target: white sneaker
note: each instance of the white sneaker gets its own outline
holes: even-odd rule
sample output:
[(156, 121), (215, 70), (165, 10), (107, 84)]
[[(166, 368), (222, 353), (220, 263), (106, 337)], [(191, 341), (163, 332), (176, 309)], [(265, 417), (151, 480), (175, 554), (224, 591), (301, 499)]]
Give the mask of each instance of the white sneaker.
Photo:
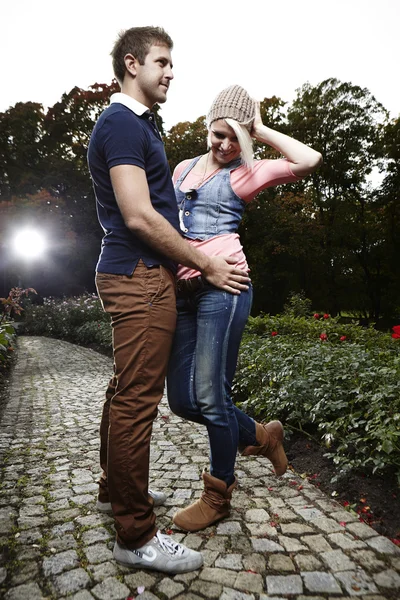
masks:
[(156, 535), (148, 542), (140, 548), (133, 550), (128, 549), (121, 543), (116, 541), (113, 550), (113, 557), (118, 563), (130, 568), (141, 568), (155, 570), (172, 574), (183, 573), (199, 569), (203, 564), (203, 558), (201, 553), (190, 549), (183, 545), (176, 542), (169, 536), (165, 535), (158, 531)]
[[(153, 500), (154, 506), (159, 506), (164, 504), (167, 498), (166, 494), (163, 492), (154, 491), (150, 489), (148, 491), (149, 495)], [(96, 507), (98, 511), (106, 513), (112, 512), (112, 507), (110, 502), (102, 502), (97, 499)]]

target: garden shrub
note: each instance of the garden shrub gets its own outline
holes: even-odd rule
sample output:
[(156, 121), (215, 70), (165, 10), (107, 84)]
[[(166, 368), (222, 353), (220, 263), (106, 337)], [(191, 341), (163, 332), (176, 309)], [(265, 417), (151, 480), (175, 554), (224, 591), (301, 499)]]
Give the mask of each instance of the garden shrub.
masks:
[[(333, 320), (324, 324), (324, 332), (319, 333), (321, 323), (316, 318), (266, 317), (251, 319), (242, 343), (233, 390), (234, 399), (242, 408), (262, 419), (280, 419), (288, 429), (304, 431), (310, 433), (328, 448), (328, 454), (343, 474), (355, 467), (381, 473), (388, 468), (396, 468), (400, 476), (400, 398), (398, 386), (400, 379), (400, 344), (392, 336), (352, 325), (343, 327)], [(326, 332), (327, 337), (321, 339), (320, 334)], [(256, 328), (257, 335), (250, 333)]]
[(28, 335), (40, 335), (62, 339), (78, 344), (94, 346), (108, 353), (111, 353), (111, 332), (110, 317), (104, 312), (97, 296), (88, 294), (83, 296), (65, 299), (57, 299), (51, 298), (45, 299), (42, 305), (29, 305), (25, 306), (23, 317), (19, 327), (19, 332)]

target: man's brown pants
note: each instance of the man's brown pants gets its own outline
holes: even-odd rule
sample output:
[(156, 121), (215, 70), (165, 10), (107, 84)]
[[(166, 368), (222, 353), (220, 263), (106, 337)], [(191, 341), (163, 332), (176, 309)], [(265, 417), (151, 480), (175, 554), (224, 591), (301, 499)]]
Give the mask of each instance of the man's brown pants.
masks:
[(175, 281), (172, 273), (162, 266), (148, 268), (140, 260), (132, 276), (98, 273), (96, 277), (96, 286), (105, 311), (111, 315), (113, 332), (114, 373), (107, 390), (100, 429), (101, 444), (100, 461), (103, 472), (100, 482), (99, 501), (111, 502), (118, 539), (130, 548), (139, 548), (153, 537), (157, 530), (151, 499), (148, 495), (150, 441), (153, 422), (157, 414), (157, 408), (163, 394), (166, 372), (176, 321)]

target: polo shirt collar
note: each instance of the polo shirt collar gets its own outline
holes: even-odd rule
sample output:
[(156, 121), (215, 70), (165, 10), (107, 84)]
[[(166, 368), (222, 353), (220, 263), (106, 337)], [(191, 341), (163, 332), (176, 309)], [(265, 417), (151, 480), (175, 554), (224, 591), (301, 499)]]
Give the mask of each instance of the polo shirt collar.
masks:
[(110, 104), (117, 103), (123, 104), (125, 106), (133, 112), (139, 116), (143, 115), (145, 112), (150, 113), (149, 109), (144, 105), (125, 93), (120, 92), (112, 94), (110, 100)]

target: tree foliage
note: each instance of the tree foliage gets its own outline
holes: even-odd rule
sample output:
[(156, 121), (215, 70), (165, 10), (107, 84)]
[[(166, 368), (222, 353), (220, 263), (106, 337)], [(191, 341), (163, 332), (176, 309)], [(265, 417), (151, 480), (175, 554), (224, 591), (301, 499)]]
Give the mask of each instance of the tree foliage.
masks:
[[(248, 259), (255, 288), (254, 312), (280, 312), (290, 293), (304, 290), (316, 308), (335, 314), (345, 311), (374, 319), (397, 316), (400, 310), (399, 293), (400, 238), (398, 234), (400, 214), (400, 130), (399, 119), (389, 120), (387, 111), (367, 89), (332, 78), (313, 86), (307, 83), (298, 90), (295, 100), (289, 105), (278, 97), (265, 98), (259, 105), (264, 123), (309, 145), (322, 153), (325, 162), (316, 173), (296, 183), (265, 190), (249, 206), (240, 228), (241, 237)], [(52, 231), (53, 245), (50, 264), (44, 268), (42, 289), (55, 295), (93, 289), (93, 272), (100, 245), (101, 230), (97, 222), (92, 188), (86, 161), (87, 146), (95, 121), (118, 86), (115, 81), (110, 84), (95, 84), (86, 90), (75, 87), (47, 111), (38, 103), (18, 103), (0, 116), (0, 242), (3, 246), (3, 264), (8, 227), (17, 222), (40, 223)], [(165, 132), (160, 109), (156, 105), (155, 112), (158, 126), (164, 139), (171, 172), (180, 161), (204, 153), (207, 148), (207, 134), (204, 115), (193, 122), (180, 122)], [(275, 158), (279, 155), (273, 148), (255, 142), (255, 158)], [(8, 275), (17, 268), (9, 260)], [(17, 281), (7, 281), (7, 288), (15, 285)], [(375, 178), (380, 170), (381, 182)], [(30, 281), (26, 285), (42, 286)]]

